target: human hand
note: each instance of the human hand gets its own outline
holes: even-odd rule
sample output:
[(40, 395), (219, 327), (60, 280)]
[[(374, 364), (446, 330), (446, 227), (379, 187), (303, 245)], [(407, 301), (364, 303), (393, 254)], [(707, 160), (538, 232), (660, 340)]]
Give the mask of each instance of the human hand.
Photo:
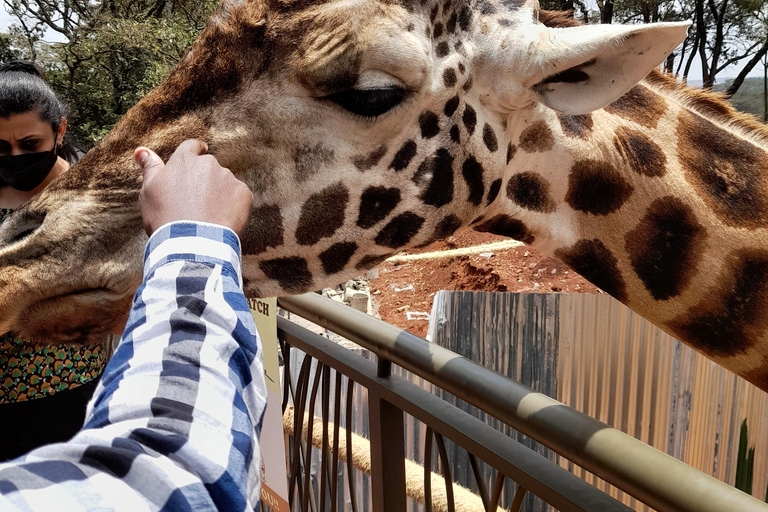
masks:
[(191, 139), (183, 142), (165, 164), (156, 153), (145, 147), (137, 148), (133, 157), (143, 171), (144, 179), (139, 198), (139, 204), (146, 232), (150, 236), (156, 229), (169, 222), (186, 220), (199, 221), (222, 225), (235, 231), (241, 237), (243, 233), (251, 210), (253, 197), (248, 187), (234, 176), (228, 169), (221, 166), (214, 156), (206, 154), (208, 145), (203, 141)]

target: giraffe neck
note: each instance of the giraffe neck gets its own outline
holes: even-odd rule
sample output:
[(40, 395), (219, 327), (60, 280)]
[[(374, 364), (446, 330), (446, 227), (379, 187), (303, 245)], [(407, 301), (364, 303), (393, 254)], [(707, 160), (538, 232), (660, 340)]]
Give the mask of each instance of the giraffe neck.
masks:
[[(543, 107), (530, 109), (515, 125), (508, 128), (509, 162), (499, 195), (474, 228), (513, 236), (561, 259), (598, 286), (683, 341), (765, 388), (768, 376), (762, 355), (768, 343), (768, 250), (768, 152), (759, 129), (733, 115), (731, 124), (723, 120), (732, 110), (705, 94), (684, 104), (664, 83), (645, 82), (605, 109), (585, 116), (563, 116)], [(708, 106), (711, 114), (702, 114), (702, 106)]]

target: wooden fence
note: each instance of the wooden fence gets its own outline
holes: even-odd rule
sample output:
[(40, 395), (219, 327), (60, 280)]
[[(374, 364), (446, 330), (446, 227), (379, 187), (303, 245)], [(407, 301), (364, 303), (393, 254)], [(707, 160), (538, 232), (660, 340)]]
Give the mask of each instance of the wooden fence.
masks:
[[(442, 291), (435, 295), (428, 338), (436, 343), (508, 376), (631, 435), (733, 486), (735, 479), (740, 424), (747, 418), (751, 444), (756, 447), (753, 494), (764, 500), (768, 480), (768, 397), (765, 393), (685, 346), (607, 295), (561, 294), (532, 294)], [(541, 453), (637, 510), (643, 511), (649, 508), (540, 446)], [(523, 509), (532, 511), (549, 510), (532, 496)], [(462, 483), (460, 468), (455, 481)], [(493, 424), (493, 418), (482, 418)]]

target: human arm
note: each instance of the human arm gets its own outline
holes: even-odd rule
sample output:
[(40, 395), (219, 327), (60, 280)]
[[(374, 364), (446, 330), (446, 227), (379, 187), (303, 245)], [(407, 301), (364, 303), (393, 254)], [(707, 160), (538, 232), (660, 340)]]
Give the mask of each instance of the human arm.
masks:
[(138, 290), (121, 344), (110, 363), (89, 407), (85, 428), (69, 442), (43, 447), (14, 462), (0, 465), (0, 509), (10, 506), (23, 510), (89, 510), (100, 507), (117, 510), (251, 510), (258, 508), (259, 462), (258, 436), (266, 400), (260, 345), (253, 320), (241, 290), (240, 248), (236, 234), (223, 226), (183, 222), (166, 225), (152, 234), (145, 255), (144, 282)]

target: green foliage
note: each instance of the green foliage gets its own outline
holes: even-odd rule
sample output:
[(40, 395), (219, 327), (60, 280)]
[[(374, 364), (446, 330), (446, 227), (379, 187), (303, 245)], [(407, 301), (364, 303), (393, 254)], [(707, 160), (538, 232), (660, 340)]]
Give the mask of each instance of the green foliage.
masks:
[[(4, 0), (6, 9), (18, 18), (18, 31), (27, 32), (37, 60), (45, 69), (52, 86), (69, 107), (69, 122), (76, 140), (85, 148), (89, 148), (103, 138), (125, 112), (161, 81), (185, 53), (218, 3), (214, 0), (101, 0), (96, 2), (87, 0)], [(38, 40), (44, 30), (61, 35), (65, 42), (48, 44)]]
[(21, 56), (19, 51), (14, 48), (12, 39), (10, 35), (0, 33), (0, 63), (7, 62), (13, 60), (19, 59)]

